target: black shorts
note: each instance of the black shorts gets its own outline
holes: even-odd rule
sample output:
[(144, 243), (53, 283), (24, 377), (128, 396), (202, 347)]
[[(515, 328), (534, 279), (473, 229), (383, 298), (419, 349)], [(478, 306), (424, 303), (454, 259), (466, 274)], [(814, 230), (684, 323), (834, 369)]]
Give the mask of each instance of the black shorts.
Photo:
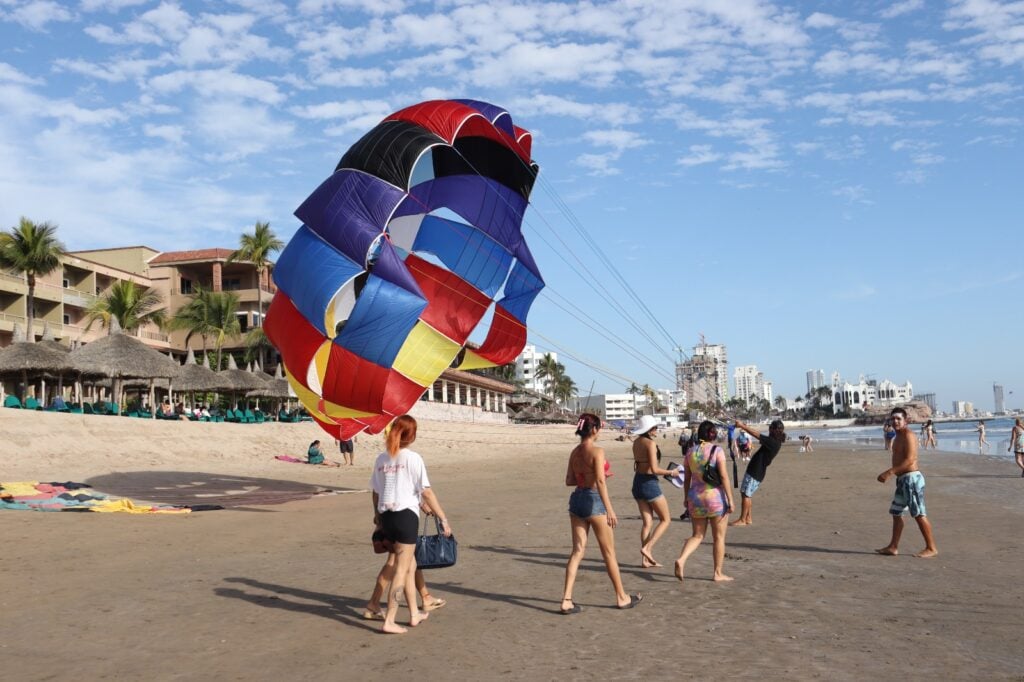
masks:
[(354, 444), (352, 440), (343, 440), (339, 441), (340, 452), (343, 454), (352, 454), (354, 451)]
[(395, 512), (384, 512), (380, 513), (381, 529), (386, 537), (395, 543), (411, 545), (415, 545), (417, 540), (419, 528), (419, 518), (414, 511), (408, 509)]

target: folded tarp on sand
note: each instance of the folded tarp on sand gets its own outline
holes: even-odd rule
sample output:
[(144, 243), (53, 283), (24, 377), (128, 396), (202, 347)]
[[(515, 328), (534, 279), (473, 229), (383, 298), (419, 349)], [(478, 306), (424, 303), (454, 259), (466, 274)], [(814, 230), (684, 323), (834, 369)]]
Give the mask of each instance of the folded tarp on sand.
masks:
[[(139, 513), (190, 513), (193, 508), (162, 505), (139, 505), (126, 498), (112, 499), (101, 493), (97, 493), (84, 484), (76, 483), (0, 482), (0, 509), (48, 511), (73, 511)], [(209, 509), (211, 505), (203, 505), (204, 509)]]

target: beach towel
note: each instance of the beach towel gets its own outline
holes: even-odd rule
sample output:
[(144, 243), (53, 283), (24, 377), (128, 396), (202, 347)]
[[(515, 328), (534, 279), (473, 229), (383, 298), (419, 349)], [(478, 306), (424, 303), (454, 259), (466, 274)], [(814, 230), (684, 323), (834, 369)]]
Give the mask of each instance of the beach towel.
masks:
[(306, 459), (301, 459), (293, 457), (289, 455), (279, 455), (274, 458), (281, 461), (293, 463), (307, 463)]
[(126, 498), (110, 499), (107, 495), (93, 491), (87, 484), (68, 482), (67, 484), (30, 482), (2, 482), (0, 486), (0, 509), (8, 510), (113, 512), (136, 513), (189, 513), (193, 510), (187, 506), (179, 507), (164, 505), (138, 505)]

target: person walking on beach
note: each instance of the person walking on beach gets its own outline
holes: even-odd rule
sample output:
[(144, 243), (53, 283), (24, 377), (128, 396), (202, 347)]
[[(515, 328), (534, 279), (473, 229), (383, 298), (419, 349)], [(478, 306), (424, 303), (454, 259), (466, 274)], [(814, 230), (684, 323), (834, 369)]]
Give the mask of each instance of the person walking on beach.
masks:
[(751, 459), (748, 465), (740, 488), (741, 496), (741, 513), (739, 517), (728, 525), (735, 526), (752, 525), (752, 497), (759, 488), (765, 477), (767, 468), (775, 458), (785, 440), (784, 423), (780, 420), (775, 420), (770, 423), (768, 436), (763, 435), (737, 419), (735, 425), (759, 441), (760, 446)]
[(929, 418), (921, 429), (924, 437), (924, 449), (932, 448), (933, 449), (937, 448), (937, 443), (933, 421)]
[(978, 433), (978, 441), (979, 449), (983, 449), (984, 447), (988, 445), (987, 441), (985, 437), (986, 433), (986, 429), (984, 421), (979, 421), (976, 430)]
[[(679, 556), (675, 563), (675, 577), (683, 582), (686, 561), (702, 542), (709, 524), (712, 532), (713, 548), (713, 580), (717, 582), (734, 580), (723, 573), (725, 553), (725, 540), (728, 524), (728, 518), (733, 506), (732, 490), (723, 450), (716, 442), (718, 434), (715, 425), (709, 421), (703, 421), (698, 428), (699, 443), (690, 449), (684, 463), (684, 488), (686, 492), (686, 502), (692, 525), (692, 536), (685, 541)], [(718, 474), (717, 481), (712, 474), (710, 483), (704, 469), (710, 466)]]
[(886, 451), (892, 451), (892, 442), (896, 435), (896, 431), (891, 420), (887, 418), (883, 424), (883, 431), (884, 443)]
[(355, 437), (348, 439), (336, 439), (336, 443), (339, 445), (339, 449), (343, 457), (344, 463), (347, 465), (354, 465), (354, 445)]
[[(643, 415), (630, 434), (637, 436), (632, 445), (635, 472), (632, 485), (632, 495), (636, 502), (642, 519), (641, 532), (641, 566), (645, 568), (662, 566), (653, 557), (653, 547), (667, 530), (670, 522), (669, 507), (660, 487), (659, 476), (667, 475), (671, 476), (673, 472), (660, 466), (662, 454), (655, 440), (658, 423), (653, 415)], [(654, 525), (653, 517), (656, 513), (659, 521)]]
[(1011, 430), (1010, 439), (1010, 445), (1007, 449), (1008, 453), (1012, 449), (1014, 453), (1016, 463), (1022, 470), (1021, 476), (1024, 478), (1024, 423), (1022, 423), (1022, 418), (1015, 418), (1015, 423)]
[(410, 614), (410, 626), (415, 627), (428, 617), (429, 612), (420, 612), (417, 606), (415, 579), (415, 549), (419, 526), (420, 507), (425, 505), (438, 516), (444, 536), (451, 536), (451, 528), (438, 499), (432, 490), (423, 459), (419, 454), (408, 448), (416, 441), (417, 422), (411, 415), (402, 415), (393, 422), (385, 439), (386, 449), (376, 459), (370, 481), (374, 514), (374, 523), (392, 544), (391, 552), (395, 554), (394, 571), (387, 593), (387, 608), (381, 631), (390, 634), (404, 634), (407, 630), (395, 622), (398, 608), (397, 591), (404, 591)]
[(576, 488), (569, 498), (569, 509), (572, 537), (572, 550), (566, 566), (564, 590), (559, 612), (564, 615), (579, 613), (581, 608), (573, 602), (573, 590), (579, 566), (584, 555), (590, 530), (594, 530), (616, 597), (616, 604), (619, 609), (633, 608), (643, 599), (641, 594), (630, 596), (624, 590), (615, 551), (613, 529), (619, 524), (610, 501), (605, 478), (605, 452), (596, 443), (601, 426), (600, 417), (584, 412), (577, 423), (576, 435), (580, 437), (580, 442), (571, 452), (568, 463), (565, 484)]
[(898, 554), (898, 546), (904, 525), (902, 514), (909, 509), (910, 515), (915, 519), (925, 541), (925, 549), (913, 556), (921, 558), (936, 557), (938, 553), (933, 537), (931, 525), (927, 517), (924, 494), (925, 480), (918, 466), (918, 445), (917, 438), (909, 428), (907, 413), (903, 408), (898, 407), (891, 410), (890, 417), (897, 433), (893, 443), (892, 466), (877, 476), (878, 481), (884, 483), (892, 476), (896, 476), (896, 491), (890, 506), (890, 512), (893, 520), (891, 541), (887, 546), (875, 551), (880, 554), (894, 556)]

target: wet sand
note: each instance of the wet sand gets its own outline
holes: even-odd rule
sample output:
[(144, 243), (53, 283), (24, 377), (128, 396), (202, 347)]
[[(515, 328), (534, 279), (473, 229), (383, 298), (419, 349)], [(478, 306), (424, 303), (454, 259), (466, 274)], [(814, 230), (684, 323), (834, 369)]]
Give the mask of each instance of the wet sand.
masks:
[[(663, 483), (675, 521), (654, 552), (663, 569), (640, 569), (639, 518), (630, 494), (630, 443), (602, 438), (612, 463), (611, 498), (621, 521), (616, 541), (626, 589), (646, 596), (637, 609), (618, 611), (594, 540), (581, 567), (575, 597), (583, 612), (568, 617), (557, 614), (570, 539), (564, 462), (574, 441), (570, 426), (518, 427), (421, 423), (418, 444), (461, 546), (457, 567), (426, 573), (429, 586), (449, 603), (405, 636), (385, 636), (360, 616), (382, 558), (370, 548), (372, 506), (365, 490), (380, 438), (363, 437), (357, 445), (357, 466), (340, 470), (276, 462), (273, 454), (300, 455), (318, 432), (310, 425), (211, 425), (0, 411), (0, 480), (86, 481), (107, 492), (164, 500), (208, 490), (244, 500), (226, 510), (183, 515), (146, 515), (3, 512), (0, 520), (3, 627), (0, 631), (0, 661), (15, 679), (54, 679), (86, 674), (97, 679), (380, 679), (396, 675), (446, 679), (661, 679), (707, 675), (765, 679), (974, 678), (1020, 679), (1024, 672), (1024, 590), (1020, 586), (1024, 552), (1019, 530), (1024, 520), (1024, 481), (1011, 465), (969, 455), (924, 453), (927, 503), (941, 556), (927, 561), (910, 557), (924, 545), (910, 518), (898, 558), (873, 553), (889, 540), (892, 485), (875, 482), (889, 455), (878, 449), (821, 447), (806, 455), (787, 443), (754, 500), (754, 526), (728, 530), (726, 571), (735, 582), (712, 583), (710, 543), (697, 549), (682, 585), (672, 575), (672, 563), (691, 527), (675, 518), (682, 509), (682, 492)], [(279, 492), (349, 491), (274, 504), (260, 504)], [(680, 460), (672, 437), (660, 442), (668, 459)]]

